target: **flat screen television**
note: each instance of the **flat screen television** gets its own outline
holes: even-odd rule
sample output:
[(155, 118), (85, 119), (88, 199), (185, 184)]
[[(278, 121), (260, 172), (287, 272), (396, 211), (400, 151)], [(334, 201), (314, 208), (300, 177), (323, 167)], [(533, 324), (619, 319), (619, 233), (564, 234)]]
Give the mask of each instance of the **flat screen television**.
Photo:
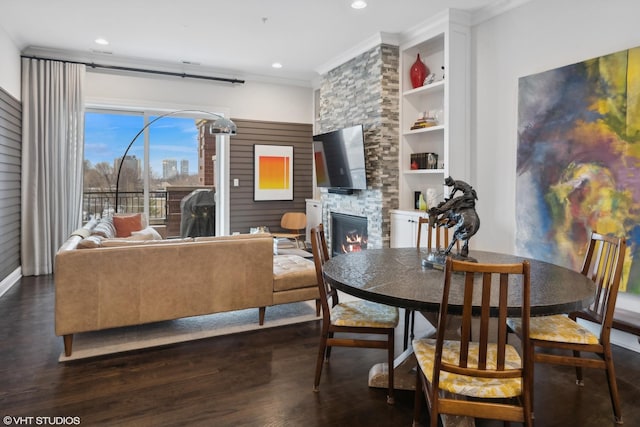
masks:
[(366, 177), (363, 125), (357, 125), (313, 136), (313, 146), (317, 186), (327, 188), (332, 192), (341, 193), (351, 193), (355, 190), (363, 190), (367, 188)]

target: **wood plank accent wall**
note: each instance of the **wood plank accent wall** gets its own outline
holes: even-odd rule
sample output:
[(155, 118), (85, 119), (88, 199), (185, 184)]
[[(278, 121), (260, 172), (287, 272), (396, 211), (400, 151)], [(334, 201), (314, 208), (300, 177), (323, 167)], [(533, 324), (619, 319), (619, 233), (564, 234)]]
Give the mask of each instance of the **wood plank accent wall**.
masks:
[[(312, 184), (312, 124), (272, 122), (232, 119), (237, 125), (237, 134), (231, 137), (230, 164), (230, 231), (234, 232), (247, 233), (251, 227), (260, 226), (267, 226), (273, 231), (279, 230), (280, 219), (284, 212), (290, 211), (301, 212), (306, 212), (306, 199), (310, 199), (313, 193)], [(254, 147), (256, 145), (278, 145), (293, 146), (294, 160), (293, 168), (294, 178), (294, 201), (254, 201)], [(233, 186), (234, 179), (239, 179), (239, 187)]]
[(20, 266), (21, 206), (21, 149), (22, 127), (22, 107), (20, 102), (5, 91), (0, 87), (0, 254), (0, 281), (4, 280), (10, 274)]

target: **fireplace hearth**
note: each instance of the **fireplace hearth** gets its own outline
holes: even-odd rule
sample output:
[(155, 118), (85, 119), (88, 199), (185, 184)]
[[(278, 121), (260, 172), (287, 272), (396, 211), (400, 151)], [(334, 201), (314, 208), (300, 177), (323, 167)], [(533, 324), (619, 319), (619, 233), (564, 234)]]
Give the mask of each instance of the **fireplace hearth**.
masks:
[(356, 252), (367, 249), (368, 233), (367, 235), (368, 223), (367, 218), (358, 216), (332, 212), (331, 215), (331, 241), (332, 255), (343, 254), (343, 253)]

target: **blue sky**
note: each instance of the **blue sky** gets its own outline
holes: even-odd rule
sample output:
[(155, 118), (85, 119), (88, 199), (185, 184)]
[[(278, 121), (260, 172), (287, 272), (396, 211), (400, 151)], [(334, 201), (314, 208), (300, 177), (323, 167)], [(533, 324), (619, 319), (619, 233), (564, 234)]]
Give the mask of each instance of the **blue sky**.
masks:
[[(100, 162), (107, 162), (113, 166), (115, 159), (122, 156), (127, 146), (144, 125), (142, 115), (103, 113), (86, 113), (85, 118), (85, 158), (94, 165)], [(178, 161), (178, 168), (181, 160), (185, 159), (189, 161), (189, 174), (197, 174), (198, 162), (198, 151), (197, 130), (194, 119), (190, 118), (170, 117), (165, 117), (150, 125), (150, 165), (155, 176), (162, 177), (162, 159), (174, 159)], [(144, 150), (144, 138), (141, 134), (133, 144), (128, 154), (143, 160)]]

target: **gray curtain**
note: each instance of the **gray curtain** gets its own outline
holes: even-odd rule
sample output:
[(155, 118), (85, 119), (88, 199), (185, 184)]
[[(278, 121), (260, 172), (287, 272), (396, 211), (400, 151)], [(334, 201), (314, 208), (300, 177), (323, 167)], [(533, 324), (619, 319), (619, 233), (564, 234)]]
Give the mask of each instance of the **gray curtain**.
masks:
[(82, 212), (82, 188), (84, 149), (84, 95), (85, 66), (56, 61), (22, 58), (22, 101), (23, 105), (22, 168), (21, 257), (22, 274), (26, 276), (53, 273), (55, 252), (72, 231), (81, 225)]

